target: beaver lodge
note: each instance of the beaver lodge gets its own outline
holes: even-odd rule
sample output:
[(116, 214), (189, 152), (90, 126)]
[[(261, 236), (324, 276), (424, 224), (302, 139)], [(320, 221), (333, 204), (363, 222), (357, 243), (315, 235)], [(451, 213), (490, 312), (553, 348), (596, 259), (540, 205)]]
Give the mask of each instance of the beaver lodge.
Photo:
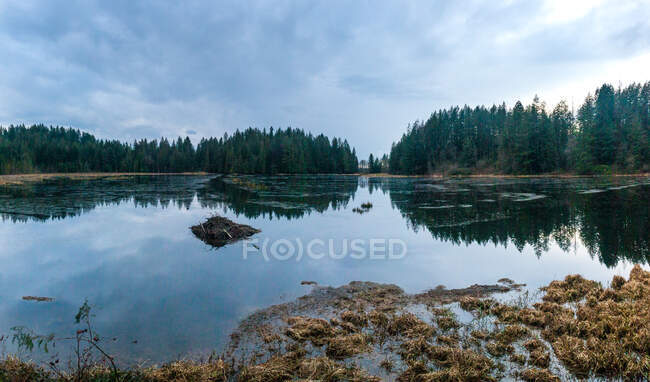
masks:
[(190, 228), (194, 235), (206, 243), (214, 247), (221, 247), (249, 237), (261, 231), (247, 225), (239, 224), (219, 215), (216, 215), (209, 218), (204, 222)]

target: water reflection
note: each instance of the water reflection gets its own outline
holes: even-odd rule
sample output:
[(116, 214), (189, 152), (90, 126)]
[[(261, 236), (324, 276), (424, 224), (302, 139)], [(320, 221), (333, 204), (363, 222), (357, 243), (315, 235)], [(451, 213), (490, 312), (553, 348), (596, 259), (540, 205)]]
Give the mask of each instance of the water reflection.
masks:
[(313, 212), (321, 213), (329, 209), (336, 210), (345, 209), (357, 191), (359, 182), (355, 176), (276, 176), (272, 177), (260, 176), (239, 176), (235, 177), (217, 177), (213, 179), (198, 191), (199, 202), (205, 207), (214, 207), (216, 203), (238, 215), (242, 215), (248, 218), (283, 218), (292, 219), (301, 218)]
[(512, 244), (521, 252), (526, 245), (531, 246), (538, 257), (548, 250), (551, 242), (568, 253), (578, 237), (593, 256), (606, 266), (615, 266), (621, 260), (644, 264), (649, 262), (650, 202), (648, 178), (627, 178), (623, 177), (571, 179), (484, 179), (444, 180), (401, 178), (360, 178), (349, 176), (230, 176), (196, 177), (169, 176), (165, 177), (126, 177), (84, 181), (55, 180), (19, 186), (6, 186), (0, 190), (0, 218), (14, 222), (43, 221), (77, 216), (101, 206), (117, 205), (131, 200), (138, 208), (174, 206), (187, 209), (196, 197), (202, 208), (223, 210), (248, 218), (279, 219), (298, 219), (315, 212), (346, 209), (360, 187), (368, 189), (369, 193), (381, 192), (389, 196), (392, 207), (398, 210), (408, 226), (416, 232), (425, 228), (435, 239), (456, 244), (492, 244), (507, 247)]
[(486, 183), (479, 181), (454, 181), (435, 183), (423, 181), (413, 181), (410, 187), (384, 181), (379, 182), (381, 189), (387, 189), (394, 207), (398, 209), (411, 227), (416, 230), (423, 228), (429, 231), (435, 239), (451, 242), (458, 245), (474, 243), (485, 245), (490, 243), (506, 247), (512, 243), (520, 252), (527, 245), (531, 246), (538, 257), (549, 250), (549, 246), (552, 241), (566, 252), (570, 252), (577, 236), (588, 249), (591, 255), (607, 266), (615, 266), (622, 260), (638, 263), (648, 263), (650, 252), (650, 185), (641, 179), (610, 179), (556, 180), (544, 179), (520, 181), (516, 180), (502, 180), (495, 183)]
[(0, 187), (0, 218), (4, 221), (20, 222), (58, 220), (77, 216), (89, 212), (98, 207), (117, 205), (131, 201), (139, 208), (176, 206), (180, 208), (189, 208), (198, 188), (209, 179), (202, 177), (180, 176), (130, 176), (89, 180), (52, 179), (41, 182)]
[[(415, 231), (426, 229), (435, 239), (456, 244), (491, 244), (505, 246), (514, 245), (521, 253), (526, 245), (531, 246), (538, 257), (549, 250), (550, 244), (554, 243), (565, 252), (569, 252), (578, 237), (593, 256), (606, 266), (615, 266), (622, 260), (645, 264), (649, 262), (650, 210), (650, 186), (646, 179), (626, 178), (540, 179), (480, 179), (440, 181), (427, 179), (361, 178), (358, 183), (372, 193), (378, 191), (389, 195), (392, 206), (399, 211), (409, 227)], [(334, 209), (345, 208), (357, 189), (357, 181), (345, 178), (334, 179), (291, 177), (281, 179), (252, 178), (231, 180), (214, 179), (199, 195), (209, 195), (212, 191), (223, 196), (226, 206), (236, 213), (249, 217), (277, 217), (296, 218), (311, 210), (321, 212), (330, 207)], [(202, 197), (207, 204), (214, 198)]]
[(187, 209), (196, 197), (203, 208), (223, 208), (245, 217), (284, 218), (300, 218), (313, 212), (322, 212), (330, 208), (337, 210), (345, 208), (357, 190), (358, 182), (356, 177), (348, 176), (325, 177), (311, 176), (289, 177), (218, 176), (212, 177), (180, 176), (126, 176), (91, 180), (76, 180), (56, 179), (22, 185), (12, 185), (0, 187), (0, 218), (4, 221), (19, 222), (56, 220), (77, 216), (91, 211), (96, 207), (116, 205), (131, 201), (139, 208), (159, 207), (164, 208), (174, 206)]
[[(457, 180), (415, 179), (370, 179), (345, 176), (267, 177), (172, 176), (168, 177), (132, 177), (85, 181), (53, 181), (0, 188), (0, 263), (0, 335), (7, 334), (13, 325), (24, 325), (42, 333), (70, 334), (76, 309), (86, 298), (96, 306), (98, 331), (119, 338), (112, 349), (124, 359), (162, 361), (190, 353), (207, 353), (223, 344), (237, 321), (256, 309), (292, 299), (309, 290), (299, 285), (302, 280), (315, 280), (321, 284), (340, 285), (356, 279), (397, 284), (412, 293), (441, 284), (453, 288), (478, 283), (493, 283), (504, 275), (534, 288), (569, 273), (580, 273), (589, 278), (606, 281), (614, 274), (628, 274), (627, 262), (647, 263), (650, 207), (648, 178), (554, 179), (483, 179)], [(355, 260), (348, 258), (293, 261), (266, 261), (260, 257), (243, 258), (241, 242), (212, 251), (192, 235), (188, 228), (214, 211), (238, 222), (261, 229), (259, 240), (299, 237), (303, 239), (396, 238), (408, 243), (408, 256), (398, 261)], [(20, 300), (25, 295), (56, 297), (54, 303), (37, 303)], [(369, 200), (374, 206), (366, 215), (353, 214), (352, 209)]]

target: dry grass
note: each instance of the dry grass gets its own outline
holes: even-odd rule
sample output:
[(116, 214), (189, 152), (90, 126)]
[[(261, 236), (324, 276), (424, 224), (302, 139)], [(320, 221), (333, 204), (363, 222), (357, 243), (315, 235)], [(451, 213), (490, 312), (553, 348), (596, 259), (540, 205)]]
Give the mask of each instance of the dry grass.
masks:
[(204, 172), (172, 173), (129, 173), (125, 172), (123, 173), (54, 173), (32, 174), (0, 175), (0, 185), (18, 185), (27, 183), (40, 182), (45, 180), (61, 178), (66, 179), (74, 179), (81, 180), (107, 178), (131, 176), (157, 176), (180, 175), (208, 175)]
[(341, 360), (362, 353), (369, 351), (370, 349), (371, 338), (365, 334), (355, 333), (356, 334), (339, 335), (328, 340), (327, 345), (326, 353), (329, 357), (337, 360)]
[(302, 342), (307, 341), (311, 341), (314, 345), (319, 346), (326, 344), (328, 339), (333, 336), (334, 332), (332, 326), (325, 319), (296, 316), (288, 319), (287, 322), (290, 327), (284, 332), (288, 337), (296, 341)]
[[(380, 381), (355, 363), (359, 362), (375, 371), (383, 370), (392, 381), (489, 381), (507, 378), (528, 381), (560, 381), (555, 372), (561, 372), (563, 377), (644, 380), (650, 375), (650, 273), (635, 265), (628, 279), (615, 277), (608, 288), (575, 274), (544, 287), (541, 301), (532, 305), (498, 302), (488, 297), (479, 297), (474, 293), (484, 293), (483, 289), (469, 288), (451, 293), (441, 288), (433, 292), (409, 297), (398, 287), (367, 283), (354, 283), (332, 292), (338, 297), (328, 302), (330, 310), (322, 309), (320, 314), (286, 314), (290, 308), (273, 307), (273, 312), (285, 312), (284, 324), (272, 327), (258, 324), (257, 329), (247, 331), (259, 338), (261, 346), (255, 347), (255, 355), (236, 364), (220, 360), (207, 363), (179, 362), (131, 372), (146, 381), (283, 381), (292, 380), (315, 381)], [(32, 380), (57, 381), (34, 365), (9, 358), (0, 363), (0, 379), (19, 382)], [(486, 326), (459, 322), (445, 305), (434, 305), (434, 301), (446, 301), (455, 295), (461, 308), (474, 313), (475, 318), (494, 323)], [(431, 316), (414, 314), (406, 308), (414, 304), (424, 304)], [(110, 371), (97, 368), (96, 375)], [(260, 355), (266, 344), (274, 344)], [(322, 290), (311, 297), (323, 295)]]
[(340, 316), (341, 320), (349, 323), (357, 327), (363, 327), (367, 325), (368, 319), (365, 313), (357, 313), (350, 311), (344, 311)]
[(508, 325), (500, 332), (495, 335), (495, 339), (500, 342), (506, 344), (510, 344), (520, 339), (525, 338), (530, 335), (530, 331), (525, 327), (521, 325)]
[(523, 371), (520, 375), (521, 379), (527, 382), (560, 382), (560, 378), (554, 375), (547, 369), (530, 368)]
[(227, 381), (231, 373), (229, 366), (222, 360), (220, 359), (212, 362), (205, 362), (201, 363), (192, 361), (180, 361), (174, 362), (157, 367), (148, 368), (142, 371), (143, 377), (150, 381), (161, 381), (188, 382), (211, 381), (216, 382)]
[(17, 358), (12, 356), (10, 356), (0, 361), (0, 381), (19, 382), (46, 381), (50, 374), (31, 362), (24, 362)]
[(97, 365), (87, 370), (80, 376), (70, 372), (57, 374), (32, 363), (23, 361), (11, 356), (0, 361), (0, 382), (91, 382), (118, 381), (129, 382), (133, 381), (160, 382), (226, 382), (232, 374), (230, 367), (222, 360), (204, 362), (184, 361), (178, 361), (158, 366), (141, 369), (125, 370), (118, 371), (116, 376), (111, 369), (101, 365)]
[(435, 329), (420, 319), (415, 314), (407, 312), (397, 316), (393, 316), (387, 329), (389, 334), (395, 336), (401, 335), (407, 338), (430, 337), (435, 333)]

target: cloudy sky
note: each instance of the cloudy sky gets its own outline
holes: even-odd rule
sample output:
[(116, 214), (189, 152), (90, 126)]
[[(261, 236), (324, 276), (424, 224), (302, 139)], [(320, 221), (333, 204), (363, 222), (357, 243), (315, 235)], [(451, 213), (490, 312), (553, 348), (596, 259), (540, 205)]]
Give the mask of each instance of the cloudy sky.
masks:
[(578, 105), (587, 93), (605, 81), (616, 85), (650, 80), (650, 1), (425, 1), (308, 1), (182, 1), (0, 0), (0, 125), (41, 123), (71, 126), (92, 132), (101, 138), (137, 139), (188, 135), (194, 140), (252, 126), (299, 127), (313, 132), (346, 137), (362, 156), (389, 151), (391, 142), (399, 138), (409, 122), (427, 117), (433, 110), (458, 104), (487, 104), (531, 100), (536, 93), (551, 106), (563, 98)]

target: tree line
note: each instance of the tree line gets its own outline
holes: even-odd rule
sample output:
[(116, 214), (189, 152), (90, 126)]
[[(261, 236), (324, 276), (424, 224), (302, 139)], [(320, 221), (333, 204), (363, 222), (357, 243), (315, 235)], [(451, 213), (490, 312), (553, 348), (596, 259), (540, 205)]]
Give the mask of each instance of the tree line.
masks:
[(557, 172), (596, 173), (648, 171), (650, 167), (650, 82), (615, 89), (612, 85), (604, 84), (593, 95), (588, 95), (575, 115), (564, 100), (548, 112), (545, 104), (536, 97), (531, 104), (525, 106), (519, 101), (510, 109), (504, 104), (491, 106), (457, 107), (435, 111), (425, 122), (417, 121), (410, 125), (400, 140), (392, 146), (388, 162), (389, 172), (402, 174), (455, 173), (476, 172), (516, 174), (533, 174)]
[(218, 138), (202, 139), (195, 147), (188, 137), (169, 141), (165, 138), (158, 140), (139, 139), (131, 144), (115, 140), (96, 139), (93, 135), (76, 129), (59, 127), (13, 125), (6, 128), (0, 127), (0, 174), (46, 172), (179, 172), (202, 171), (221, 173), (271, 174), (282, 173), (352, 173), (358, 170), (356, 152), (345, 140), (337, 138), (330, 139), (322, 134), (317, 136), (296, 128), (262, 130), (251, 128)]

